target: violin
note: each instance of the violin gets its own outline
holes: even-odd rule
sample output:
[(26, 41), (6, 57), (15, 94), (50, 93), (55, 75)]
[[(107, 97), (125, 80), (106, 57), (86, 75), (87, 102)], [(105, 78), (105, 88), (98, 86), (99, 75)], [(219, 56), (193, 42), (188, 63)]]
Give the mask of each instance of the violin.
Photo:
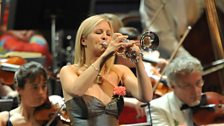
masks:
[(153, 97), (154, 99), (162, 96), (171, 91), (172, 91), (167, 85), (167, 84), (160, 82), (157, 86), (156, 90), (154, 92), (154, 96)]
[(65, 123), (69, 124), (70, 122), (68, 114), (66, 110), (65, 109), (64, 104), (65, 106), (64, 102), (62, 105), (57, 104), (53, 104), (48, 98), (45, 103), (40, 106), (37, 107), (34, 112), (34, 116), (36, 121), (46, 123), (44, 124), (50, 125), (54, 120), (59, 118), (63, 123)]
[(167, 83), (167, 79), (166, 76), (162, 76), (158, 70), (154, 67), (153, 68), (152, 66), (151, 71), (152, 74), (148, 76), (151, 78), (152, 87), (153, 85), (154, 89), (153, 97), (156, 98), (160, 97), (167, 93), (171, 91), (171, 90), (168, 85)]
[(200, 105), (191, 109), (193, 109), (193, 120), (196, 125), (204, 125), (216, 123), (224, 123), (224, 96), (221, 95), (215, 92), (206, 92), (202, 97)]
[(14, 84), (14, 74), (18, 69), (20, 66), (26, 63), (26, 60), (24, 58), (17, 56), (11, 56), (7, 58), (4, 58), (0, 59), (0, 83), (3, 84), (8, 85), (10, 86)]

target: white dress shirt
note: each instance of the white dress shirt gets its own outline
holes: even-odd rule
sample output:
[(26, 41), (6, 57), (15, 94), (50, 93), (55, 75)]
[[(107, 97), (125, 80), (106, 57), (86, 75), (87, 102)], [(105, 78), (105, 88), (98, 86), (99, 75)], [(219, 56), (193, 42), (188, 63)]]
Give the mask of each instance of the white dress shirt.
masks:
[[(192, 115), (191, 109), (180, 110), (180, 106), (181, 107), (183, 103), (175, 96), (173, 92), (170, 92), (159, 98), (155, 99), (153, 99), (150, 103), (150, 107), (152, 120), (153, 126), (175, 126), (182, 125), (189, 126), (193, 126)], [(149, 114), (149, 110), (146, 106), (147, 120), (147, 122), (151, 123), (151, 119)]]

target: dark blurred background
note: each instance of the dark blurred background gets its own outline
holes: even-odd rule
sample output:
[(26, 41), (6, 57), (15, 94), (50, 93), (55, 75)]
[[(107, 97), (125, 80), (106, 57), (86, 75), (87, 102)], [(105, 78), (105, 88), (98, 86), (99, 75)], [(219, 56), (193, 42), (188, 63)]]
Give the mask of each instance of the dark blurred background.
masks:
[[(8, 25), (8, 29), (34, 29), (39, 31), (44, 34), (49, 43), (50, 47), (49, 47), (56, 58), (55, 60), (60, 59), (60, 62), (56, 62), (56, 66), (61, 66), (68, 62), (72, 62), (72, 56), (69, 56), (74, 47), (74, 40), (76, 31), (82, 20), (91, 15), (103, 13), (112, 13), (120, 15), (121, 18), (134, 17), (128, 22), (125, 25), (133, 26), (141, 30), (141, 26), (138, 12), (140, 0), (80, 0), (82, 1), (76, 0), (16, 0), (10, 0), (9, 8)], [(61, 57), (66, 60), (61, 61)], [(66, 56), (68, 58), (63, 58)]]

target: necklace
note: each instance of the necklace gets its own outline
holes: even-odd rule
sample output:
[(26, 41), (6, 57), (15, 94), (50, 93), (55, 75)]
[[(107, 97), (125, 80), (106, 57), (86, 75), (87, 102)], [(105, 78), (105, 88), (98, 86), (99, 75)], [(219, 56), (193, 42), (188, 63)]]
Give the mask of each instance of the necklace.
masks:
[(87, 68), (90, 67), (86, 64), (82, 65)]

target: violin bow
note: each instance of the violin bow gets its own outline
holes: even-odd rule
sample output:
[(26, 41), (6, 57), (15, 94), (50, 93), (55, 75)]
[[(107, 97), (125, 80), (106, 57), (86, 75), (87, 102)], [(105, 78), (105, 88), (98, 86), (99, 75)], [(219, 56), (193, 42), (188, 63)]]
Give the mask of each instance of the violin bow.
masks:
[[(174, 51), (168, 61), (170, 63), (175, 57), (179, 49), (187, 36), (192, 28), (190, 27), (192, 26), (188, 26), (185, 32), (184, 33), (184, 34), (181, 38), (176, 49)], [(153, 90), (154, 93), (159, 83), (162, 78), (163, 74), (164, 76), (165, 70), (169, 64), (168, 63), (162, 71), (161, 74), (159, 81), (156, 81), (158, 82), (154, 85)]]
[(45, 126), (50, 126), (52, 122), (53, 122), (60, 112), (65, 105), (65, 104), (66, 103), (62, 104), (58, 110), (54, 113), (53, 117), (49, 120)]
[[(211, 63), (211, 66), (205, 66), (204, 69), (203, 76), (207, 75), (213, 72), (220, 70), (224, 68), (224, 59), (220, 59), (220, 60), (215, 61)], [(206, 68), (207, 67), (209, 68)]]

